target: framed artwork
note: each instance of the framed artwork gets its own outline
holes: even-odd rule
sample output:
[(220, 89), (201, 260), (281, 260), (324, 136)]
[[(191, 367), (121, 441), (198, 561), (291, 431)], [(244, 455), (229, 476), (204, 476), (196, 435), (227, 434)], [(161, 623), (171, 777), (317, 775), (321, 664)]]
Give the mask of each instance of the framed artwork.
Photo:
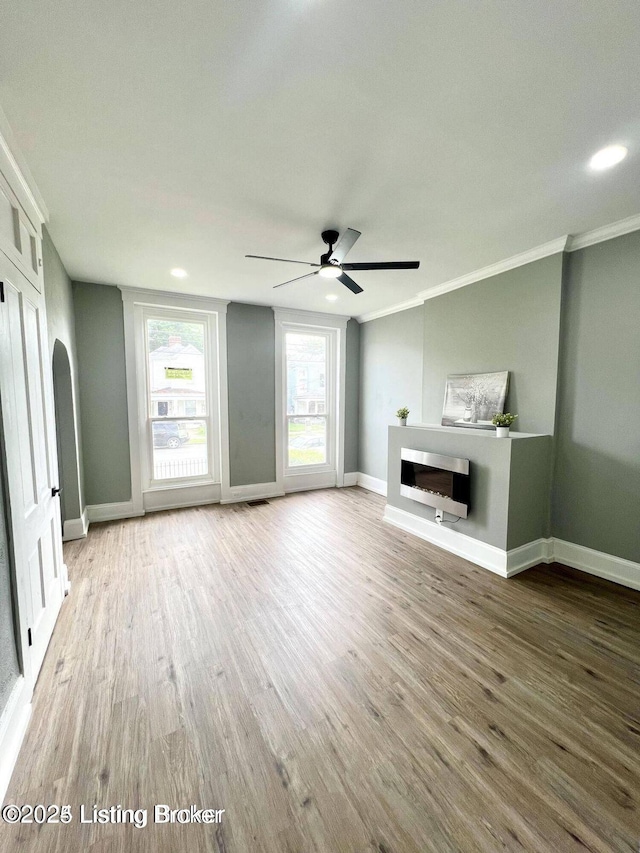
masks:
[(491, 373), (448, 375), (447, 380), (441, 425), (487, 429), (493, 429), (491, 419), (497, 413), (503, 413), (508, 385), (508, 371)]

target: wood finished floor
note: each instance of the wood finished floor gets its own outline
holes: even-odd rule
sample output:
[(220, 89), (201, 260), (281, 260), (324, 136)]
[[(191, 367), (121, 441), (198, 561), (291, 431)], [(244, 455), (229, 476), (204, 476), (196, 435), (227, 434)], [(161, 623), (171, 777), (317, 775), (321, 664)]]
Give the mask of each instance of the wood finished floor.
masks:
[[(0, 851), (123, 853), (132, 851), (250, 853), (514, 851), (637, 851), (640, 838), (640, 594), (562, 567), (543, 567), (506, 581), (381, 522), (383, 499), (356, 488), (292, 495), (255, 508), (240, 505), (203, 507), (92, 526), (88, 538), (64, 547), (72, 581), (36, 690), (33, 716), (5, 803), (70, 803), (77, 817), (70, 826), (0, 826)], [(155, 802), (226, 809), (220, 826), (96, 826), (77, 823), (78, 804), (151, 808)]]

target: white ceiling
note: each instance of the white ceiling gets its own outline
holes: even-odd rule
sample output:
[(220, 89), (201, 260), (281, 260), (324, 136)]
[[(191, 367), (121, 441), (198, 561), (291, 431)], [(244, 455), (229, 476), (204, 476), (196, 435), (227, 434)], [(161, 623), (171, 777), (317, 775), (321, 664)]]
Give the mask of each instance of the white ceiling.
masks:
[[(640, 212), (640, 3), (636, 0), (369, 0), (353, 4), (331, 0), (109, 0), (62, 0), (56, 3), (22, 0), (3, 6), (0, 33), (0, 102), (51, 214), (50, 231), (70, 275), (75, 279), (205, 294), (242, 301), (360, 315), (406, 300), (423, 290), (568, 233), (583, 232)], [(419, 271), (353, 273), (366, 292), (357, 296), (335, 283), (315, 277), (274, 291), (271, 286), (305, 272), (303, 267), (245, 259), (245, 253), (318, 261), (322, 228), (349, 226), (363, 232), (348, 261), (421, 260)], [(610, 172), (594, 174), (585, 167), (592, 152), (615, 141), (630, 148), (627, 160)], [(189, 279), (179, 282), (167, 273), (175, 265), (188, 269)], [(330, 291), (341, 295), (332, 305), (323, 298)]]

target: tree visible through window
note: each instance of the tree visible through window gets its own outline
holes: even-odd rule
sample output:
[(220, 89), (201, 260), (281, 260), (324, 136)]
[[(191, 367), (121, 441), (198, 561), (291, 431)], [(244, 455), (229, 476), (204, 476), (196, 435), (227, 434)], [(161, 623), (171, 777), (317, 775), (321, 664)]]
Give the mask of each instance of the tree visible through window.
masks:
[(327, 371), (328, 341), (327, 336), (311, 333), (287, 332), (285, 338), (286, 376), (286, 408), (288, 447), (288, 467), (323, 464), (327, 463), (327, 425), (325, 375)]
[(205, 323), (178, 320), (149, 318), (146, 323), (147, 343), (148, 404), (154, 480), (179, 479), (204, 476), (209, 473), (207, 434), (208, 424), (206, 347), (205, 349)]

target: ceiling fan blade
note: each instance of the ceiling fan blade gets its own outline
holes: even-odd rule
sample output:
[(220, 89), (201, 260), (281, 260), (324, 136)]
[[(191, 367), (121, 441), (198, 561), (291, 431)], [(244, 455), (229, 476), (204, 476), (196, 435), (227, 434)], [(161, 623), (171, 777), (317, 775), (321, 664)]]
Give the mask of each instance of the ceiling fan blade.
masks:
[(341, 264), (347, 254), (361, 235), (361, 232), (355, 230), (348, 227), (339, 240), (330, 257), (330, 260), (334, 260)]
[(317, 275), (318, 273), (317, 271), (315, 272), (309, 273), (299, 277), (282, 283), (273, 287), (273, 289), (284, 286), (286, 285), (305, 278)]
[(245, 255), (246, 258), (264, 259), (269, 260), (283, 262), (291, 263), (302, 264), (314, 267), (319, 267), (320, 265), (316, 263), (312, 263), (294, 260), (253, 255)]
[(339, 281), (349, 289), (355, 294), (363, 292), (363, 288), (362, 288), (352, 279), (344, 273), (337, 278), (338, 282)]
[(420, 261), (397, 261), (399, 262), (347, 263), (341, 265), (344, 270), (383, 270), (406, 269), (419, 269)]

